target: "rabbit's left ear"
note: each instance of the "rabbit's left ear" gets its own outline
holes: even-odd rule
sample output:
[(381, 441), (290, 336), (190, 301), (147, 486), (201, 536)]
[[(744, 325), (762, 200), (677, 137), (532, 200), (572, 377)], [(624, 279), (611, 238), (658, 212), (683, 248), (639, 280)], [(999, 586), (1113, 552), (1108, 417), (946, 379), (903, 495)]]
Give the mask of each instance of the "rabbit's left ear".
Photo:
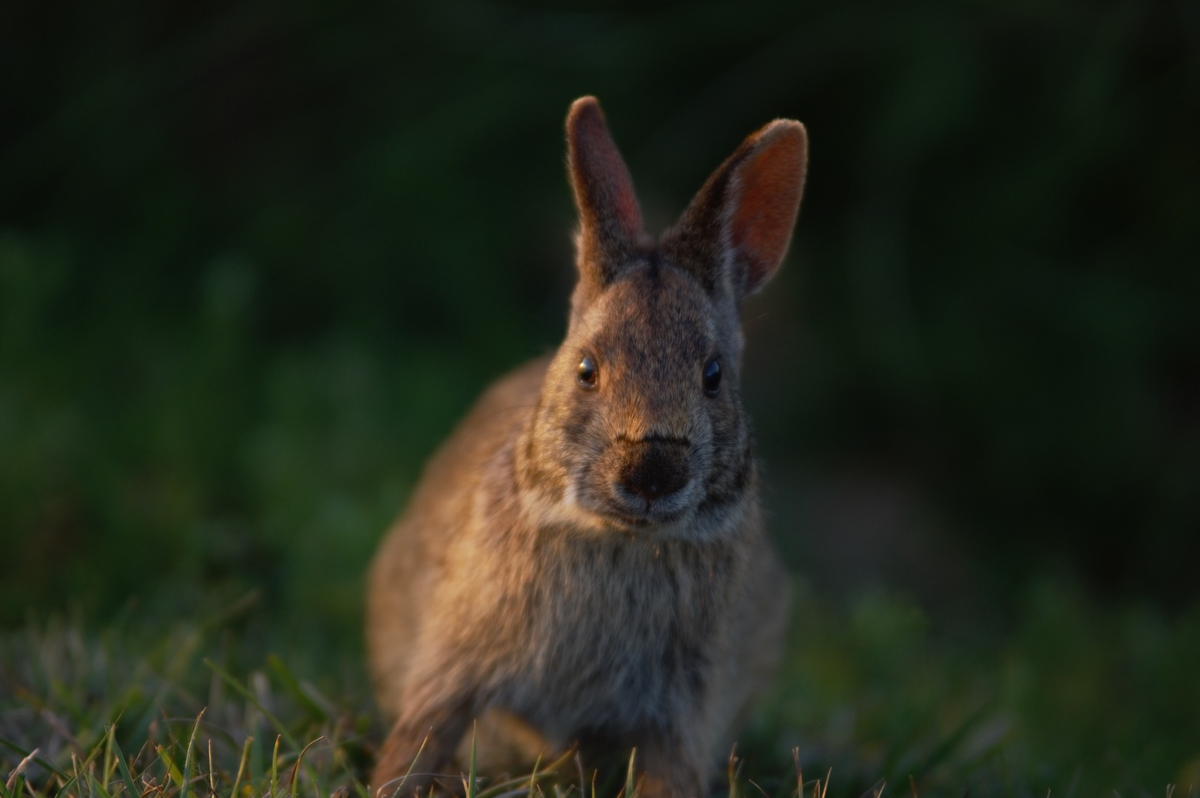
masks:
[(597, 99), (589, 96), (576, 100), (571, 107), (566, 122), (568, 145), (568, 167), (579, 215), (578, 255), (581, 279), (606, 285), (630, 256), (643, 232), (642, 216), (629, 172), (612, 138)]
[(726, 289), (738, 300), (762, 287), (778, 269), (786, 253), (799, 208), (805, 180), (807, 160), (807, 137), (805, 127), (795, 120), (778, 119), (748, 137), (712, 175), (687, 208), (676, 227), (664, 235), (664, 244), (677, 264), (692, 271), (711, 292)]

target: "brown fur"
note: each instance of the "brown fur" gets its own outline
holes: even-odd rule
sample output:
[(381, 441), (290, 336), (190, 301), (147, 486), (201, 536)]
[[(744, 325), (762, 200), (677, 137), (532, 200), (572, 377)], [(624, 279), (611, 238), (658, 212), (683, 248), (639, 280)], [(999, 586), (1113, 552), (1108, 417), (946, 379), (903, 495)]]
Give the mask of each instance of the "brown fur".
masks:
[[(656, 243), (644, 233), (631, 180), (593, 98), (576, 101), (567, 119), (570, 175), (580, 213), (579, 271), (566, 339), (554, 356), (526, 365), (490, 388), (431, 462), (407, 510), (381, 545), (370, 572), (367, 629), (370, 666), (381, 707), (393, 724), (371, 779), (375, 790), (394, 789), (411, 766), (403, 791), (424, 788), (450, 761), (474, 718), (510, 716), (552, 747), (598, 740), (626, 749), (636, 745), (645, 794), (690, 797), (705, 795), (710, 767), (729, 745), (754, 696), (769, 679), (779, 652), (787, 607), (785, 575), (764, 531), (749, 431), (738, 393), (742, 343), (738, 311), (743, 297), (769, 280), (785, 254), (803, 188), (807, 139), (800, 123), (780, 119), (750, 137), (713, 175), (675, 227)], [(723, 377), (715, 396), (706, 393), (701, 375), (715, 357)], [(595, 385), (581, 386), (576, 371), (585, 356), (597, 366)]]

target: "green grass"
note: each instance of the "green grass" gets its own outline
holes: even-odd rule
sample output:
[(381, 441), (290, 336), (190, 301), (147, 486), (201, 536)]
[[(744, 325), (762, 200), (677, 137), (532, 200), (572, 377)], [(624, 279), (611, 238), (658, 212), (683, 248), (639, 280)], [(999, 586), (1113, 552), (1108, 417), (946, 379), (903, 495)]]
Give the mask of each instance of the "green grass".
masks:
[[(1047, 584), (1028, 593), (1018, 621), (1004, 633), (986, 635), (939, 629), (909, 601), (876, 594), (839, 608), (801, 589), (791, 645), (776, 691), (750, 726), (716, 789), (734, 795), (786, 798), (798, 792), (848, 796), (878, 793), (936, 795), (1195, 795), (1200, 775), (1200, 611), (1169, 619), (1140, 608), (1097, 609), (1072, 590)], [(356, 646), (316, 653), (302, 636), (272, 640), (269, 610), (242, 602), (207, 619), (180, 620), (165, 627), (135, 610), (101, 628), (63, 619), (33, 620), (0, 638), (0, 797), (158, 798), (365, 795), (363, 782), (381, 734)], [(489, 773), (469, 783), (476, 798), (540, 794), (558, 796), (593, 783), (569, 757), (506, 780)], [(623, 776), (596, 788), (601, 796), (629, 792)]]

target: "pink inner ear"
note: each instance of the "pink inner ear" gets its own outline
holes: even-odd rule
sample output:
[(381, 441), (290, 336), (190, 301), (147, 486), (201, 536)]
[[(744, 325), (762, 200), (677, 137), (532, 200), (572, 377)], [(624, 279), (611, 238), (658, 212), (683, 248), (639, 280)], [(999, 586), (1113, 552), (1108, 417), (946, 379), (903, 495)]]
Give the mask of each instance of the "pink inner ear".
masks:
[(639, 203), (628, 175), (628, 170), (618, 151), (609, 142), (605, 142), (609, 146), (602, 146), (599, 153), (603, 160), (603, 168), (614, 194), (612, 210), (616, 216), (619, 224), (632, 235), (636, 236), (643, 226)]
[(583, 196), (579, 197), (581, 210), (595, 222), (603, 224), (606, 219), (616, 223), (627, 236), (636, 237), (642, 230), (642, 219), (639, 204), (626, 166), (608, 131), (603, 115), (594, 98), (580, 98), (573, 106), (568, 121), (568, 131), (574, 152), (573, 159), (574, 179), (581, 184)]
[(740, 188), (731, 224), (732, 242), (748, 263), (746, 293), (754, 290), (774, 273), (786, 253), (799, 207), (805, 172), (805, 140), (803, 129), (796, 122), (767, 132), (770, 140), (738, 167), (737, 175)]
[(643, 224), (640, 211), (640, 207), (636, 196), (630, 185), (625, 184), (618, 193), (616, 206), (621, 225), (635, 237), (640, 231)]

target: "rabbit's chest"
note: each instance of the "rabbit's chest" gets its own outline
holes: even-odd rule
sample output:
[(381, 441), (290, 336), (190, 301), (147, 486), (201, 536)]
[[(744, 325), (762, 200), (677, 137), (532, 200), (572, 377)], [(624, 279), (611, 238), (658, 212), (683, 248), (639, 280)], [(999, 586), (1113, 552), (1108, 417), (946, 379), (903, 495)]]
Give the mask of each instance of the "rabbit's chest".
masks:
[(512, 605), (524, 608), (527, 644), (515, 649), (503, 685), (516, 710), (567, 737), (589, 728), (619, 730), (677, 717), (681, 706), (695, 701), (710, 665), (725, 612), (732, 560), (721, 548), (703, 549), (634, 542), (565, 541), (541, 559), (542, 564), (522, 586), (522, 597)]

